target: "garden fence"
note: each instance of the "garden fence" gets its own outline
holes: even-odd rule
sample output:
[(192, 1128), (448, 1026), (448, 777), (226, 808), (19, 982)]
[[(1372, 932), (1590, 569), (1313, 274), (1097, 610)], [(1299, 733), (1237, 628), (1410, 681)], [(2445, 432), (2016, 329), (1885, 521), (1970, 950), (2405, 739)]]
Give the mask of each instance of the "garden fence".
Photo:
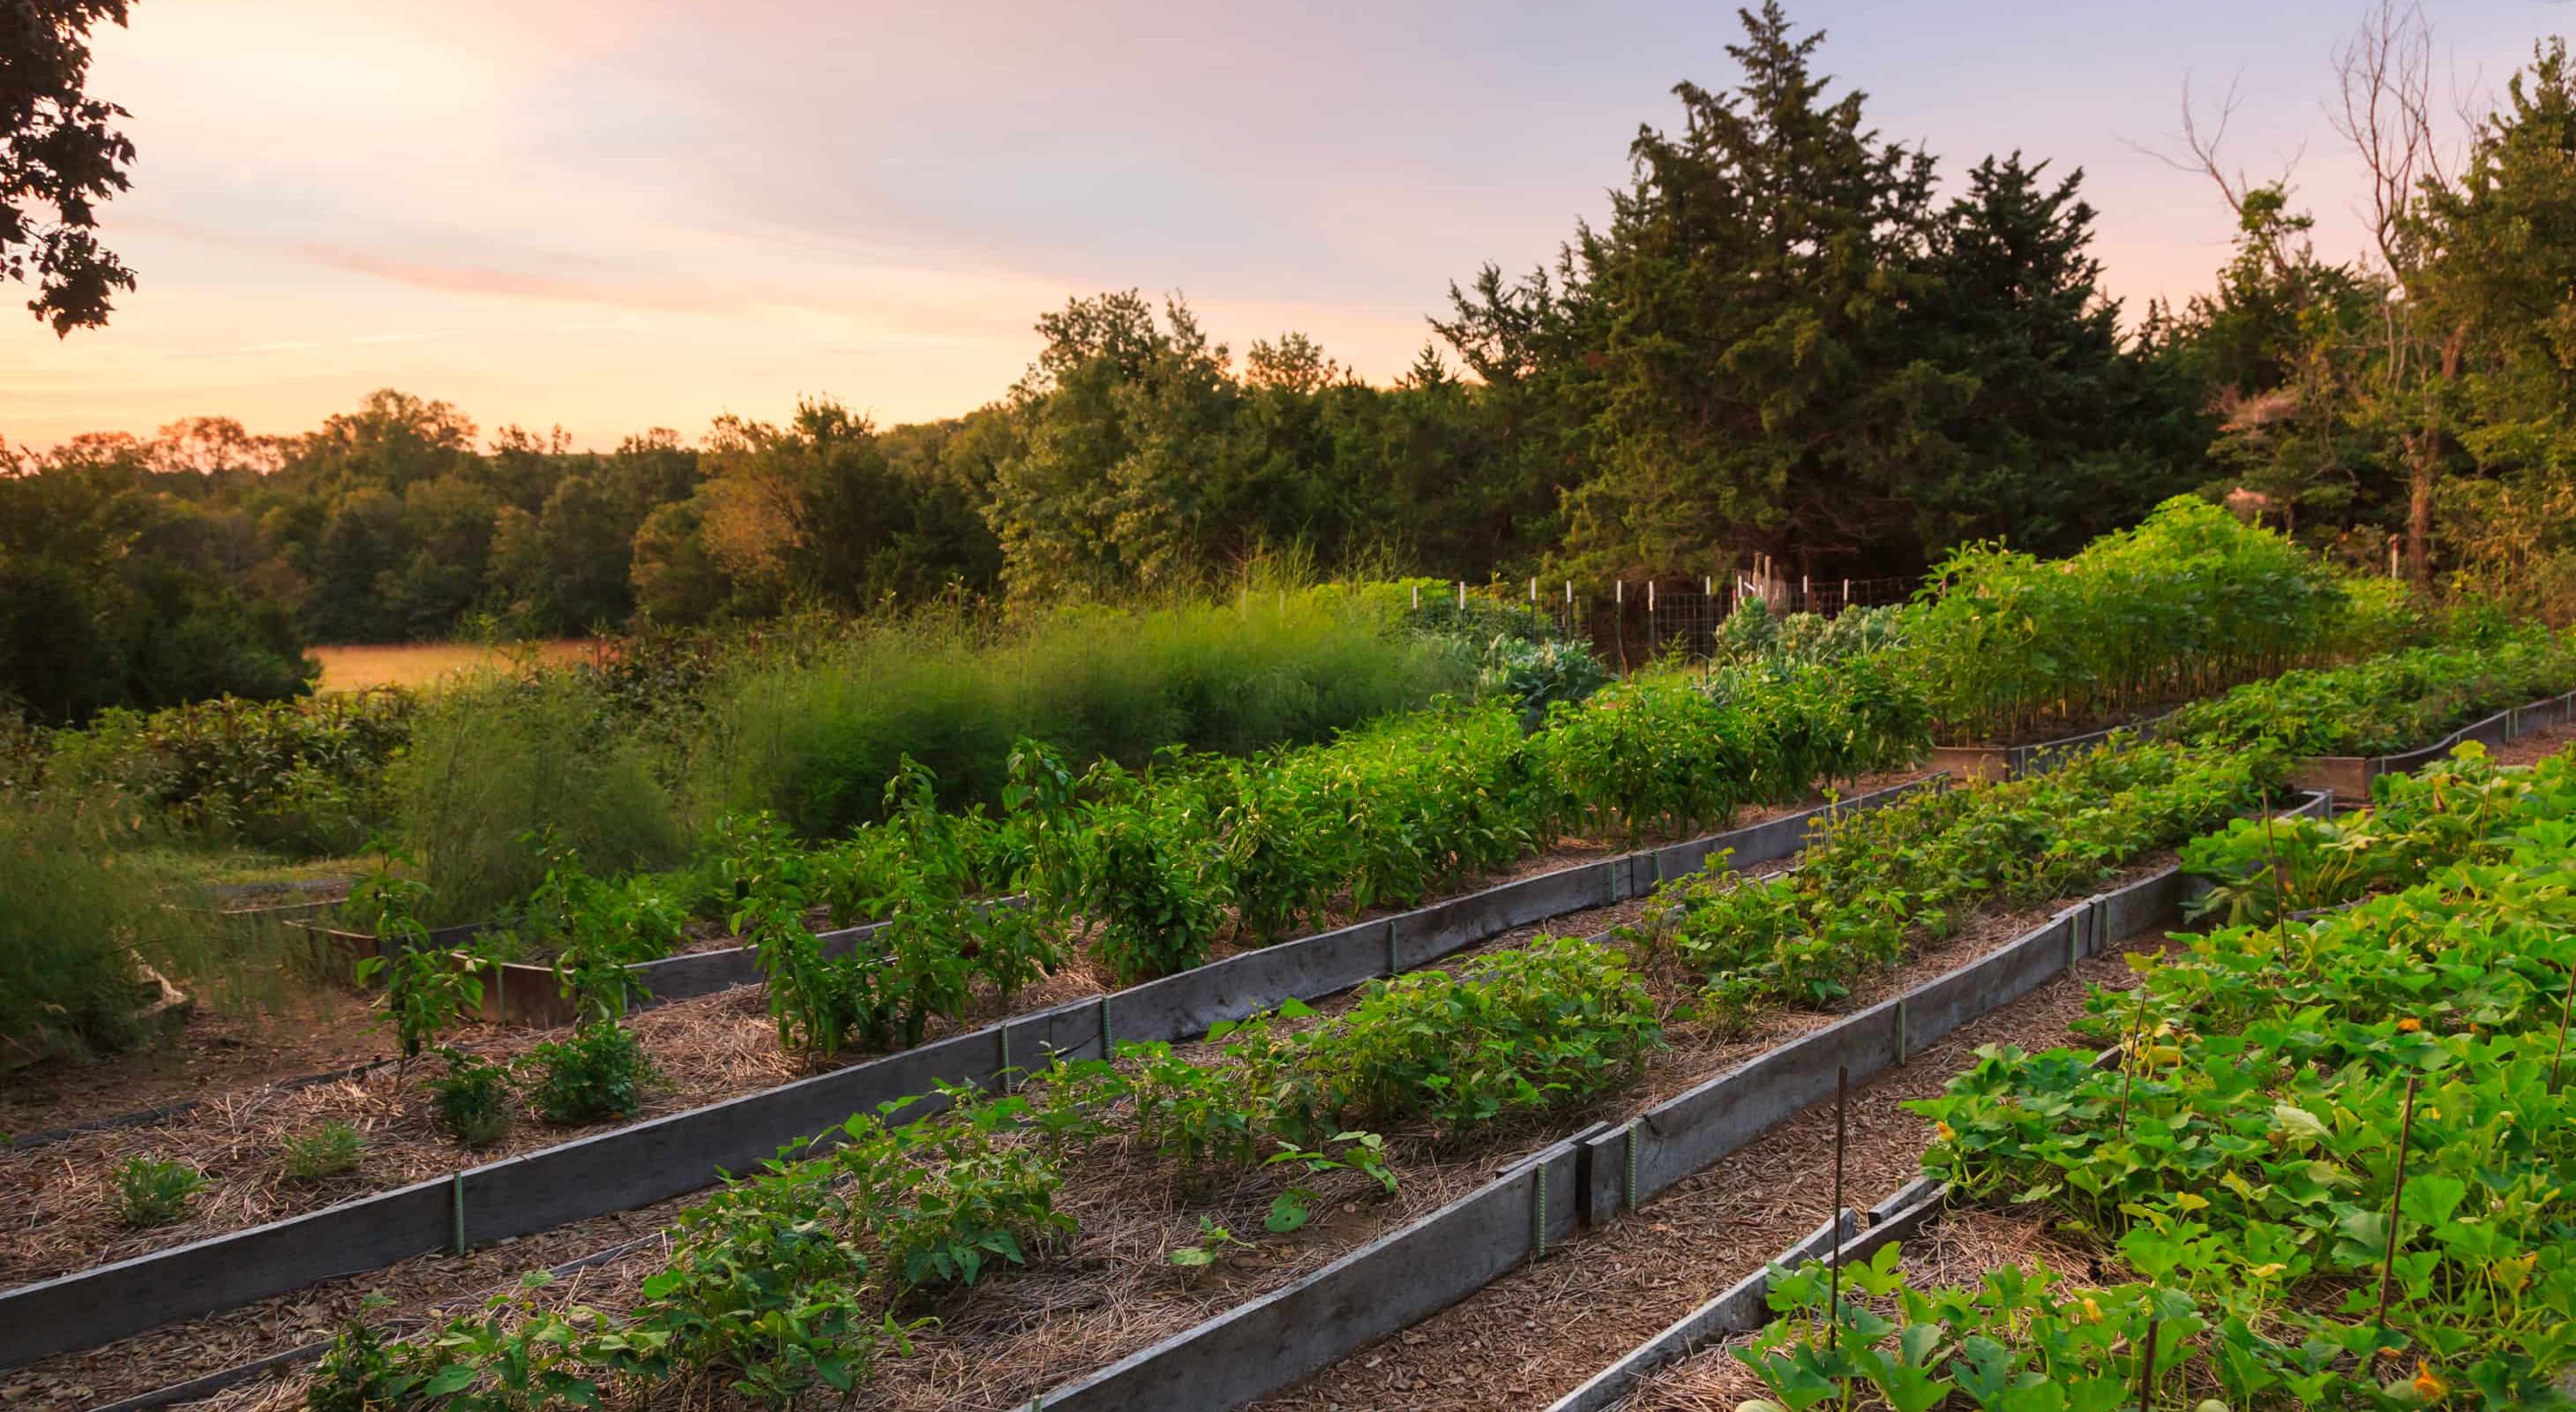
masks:
[[(1834, 617), (1847, 608), (1886, 606), (1910, 601), (1920, 581), (1904, 577), (1867, 578), (1737, 574), (1695, 577), (1669, 576), (1597, 583), (1535, 579), (1474, 585), (1454, 581), (1449, 592), (1455, 602), (1474, 599), (1520, 607), (1542, 616), (1568, 636), (1588, 642), (1602, 661), (1623, 673), (1670, 655), (1700, 661), (1713, 654), (1718, 629), (1746, 600), (1762, 599), (1772, 614), (1811, 613)], [(1420, 606), (1427, 594), (1417, 592), (1414, 606)]]

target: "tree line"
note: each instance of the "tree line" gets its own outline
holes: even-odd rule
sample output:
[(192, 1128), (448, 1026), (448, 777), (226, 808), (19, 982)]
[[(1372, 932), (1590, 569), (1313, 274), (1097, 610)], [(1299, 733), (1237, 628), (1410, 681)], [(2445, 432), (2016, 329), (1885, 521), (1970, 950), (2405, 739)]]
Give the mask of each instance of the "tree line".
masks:
[(2417, 578), (2494, 573), (2576, 594), (2569, 450), (2576, 213), (2576, 91), (2558, 43), (2544, 44), (2456, 163), (2438, 160), (2421, 18), (2383, 6), (2339, 58), (2347, 139), (2372, 170), (2381, 205), (2373, 255), (2338, 265), (2317, 254), (2286, 185), (2225, 176), (2216, 138), (2188, 124), (2189, 161), (2212, 174), (2241, 231), (2212, 294), (2131, 321), (2103, 291), (2082, 175), (2015, 152), (1984, 157), (1945, 186), (1934, 154), (1878, 135), (1864, 99), (1818, 72), (1819, 44), (1772, 3), (1743, 15), (1731, 87), (1678, 86), (1679, 124), (1641, 127), (1604, 223), (1579, 225), (1550, 264), (1517, 276), (1490, 265), (1454, 287), (1417, 361), (1389, 385), (1363, 382), (1302, 333), (1252, 342), (1239, 359), (1182, 302), (1120, 291), (1076, 299), (1037, 320), (1042, 351), (1015, 387), (966, 417), (881, 428), (834, 401), (808, 400), (783, 424), (724, 417), (697, 443), (658, 429), (600, 453), (511, 427), (488, 438), (451, 405), (386, 390), (302, 436), (256, 438), (215, 417), (141, 437), (84, 436), (0, 475), (0, 689), (41, 719), (77, 719), (101, 706), (297, 690), (301, 642), (438, 639), (485, 620), (522, 633), (741, 622), (806, 607), (850, 611), (935, 597), (1114, 597), (1203, 585), (1268, 552), (1468, 579), (1719, 574), (1757, 554), (1819, 576), (1909, 574), (1972, 539), (2062, 553), (2183, 490), (2219, 495), (2366, 562), (2396, 535)]

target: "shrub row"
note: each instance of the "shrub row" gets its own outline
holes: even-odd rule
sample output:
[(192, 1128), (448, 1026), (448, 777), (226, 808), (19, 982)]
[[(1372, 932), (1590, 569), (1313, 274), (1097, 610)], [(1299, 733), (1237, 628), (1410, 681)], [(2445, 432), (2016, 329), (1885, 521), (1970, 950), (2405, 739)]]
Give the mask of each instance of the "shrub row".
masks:
[(1933, 571), (1902, 629), (1907, 652), (1944, 743), (2022, 739), (2212, 692), (2321, 657), (2380, 648), (2405, 627), (2402, 588), (2386, 580), (2344, 580), (2319, 558), (2270, 531), (2247, 525), (2213, 503), (2183, 496), (2167, 502), (2136, 528), (2104, 535), (2067, 560), (2047, 561), (1994, 544), (1964, 545)]

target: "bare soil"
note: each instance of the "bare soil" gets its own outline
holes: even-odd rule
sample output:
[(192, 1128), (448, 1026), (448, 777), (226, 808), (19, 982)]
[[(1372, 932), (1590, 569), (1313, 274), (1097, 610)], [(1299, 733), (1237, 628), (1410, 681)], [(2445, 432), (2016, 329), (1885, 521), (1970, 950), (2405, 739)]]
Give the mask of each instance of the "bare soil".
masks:
[(2521, 766), (2533, 764), (2544, 758), (2561, 753), (2576, 745), (2576, 721), (2541, 729), (2488, 748), (2490, 758), (2500, 765)]

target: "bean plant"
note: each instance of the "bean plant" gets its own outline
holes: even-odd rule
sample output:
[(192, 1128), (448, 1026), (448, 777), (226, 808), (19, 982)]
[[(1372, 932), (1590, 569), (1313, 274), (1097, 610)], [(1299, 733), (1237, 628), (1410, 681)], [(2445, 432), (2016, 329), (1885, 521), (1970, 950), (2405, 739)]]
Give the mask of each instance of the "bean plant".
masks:
[[(1939, 1134), (1925, 1165), (1964, 1199), (2007, 1201), (2104, 1250), (2100, 1289), (2051, 1288), (1999, 1271), (1978, 1291), (1863, 1288), (1900, 1299), (1899, 1319), (1845, 1317), (1841, 1342), (1809, 1316), (1760, 1344), (1759, 1364), (1782, 1406), (1933, 1406), (1943, 1394), (1998, 1408), (2034, 1373), (2062, 1385), (2103, 1371), (2075, 1356), (2122, 1328), (2104, 1351), (2136, 1350), (2143, 1312), (2158, 1316), (2165, 1406), (2196, 1385), (2232, 1407), (2567, 1406), (2555, 1378), (2576, 1359), (2576, 1252), (2560, 1199), (2576, 1169), (2576, 1091), (2566, 1083), (2561, 1027), (2576, 962), (2563, 883), (2576, 840), (2563, 815), (2568, 780), (2562, 764), (2479, 824), (2476, 860), (2428, 863), (2413, 885), (2309, 920), (2219, 928), (2177, 954), (2140, 957), (2138, 990), (2094, 995), (2086, 1029), (2120, 1047), (2116, 1068), (2080, 1052), (1990, 1048), (1937, 1099), (1911, 1104)], [(2354, 850), (2407, 852), (2417, 840), (2403, 828), (2353, 839)], [(2291, 895), (2322, 862), (2313, 854), (2283, 859)]]
[(549, 1281), (541, 1272), (483, 1309), (394, 1344), (365, 1329), (343, 1330), (317, 1368), (315, 1387), (340, 1406), (361, 1405), (379, 1389), (404, 1406), (447, 1410), (600, 1405), (610, 1397), (669, 1388), (695, 1402), (720, 1391), (751, 1405), (786, 1408), (824, 1390), (846, 1399), (886, 1356), (910, 1351), (908, 1303), (928, 1291), (985, 1281), (996, 1268), (1024, 1263), (1071, 1232), (1074, 1220), (1054, 1205), (1062, 1174), (1049, 1149), (1011, 1136), (1030, 1115), (1027, 1103), (950, 1088), (946, 1115), (898, 1122), (899, 1104), (853, 1117), (832, 1133), (829, 1151), (799, 1143), (684, 1212), (664, 1266), (641, 1282), (638, 1301), (622, 1311), (552, 1307), (540, 1298)]

